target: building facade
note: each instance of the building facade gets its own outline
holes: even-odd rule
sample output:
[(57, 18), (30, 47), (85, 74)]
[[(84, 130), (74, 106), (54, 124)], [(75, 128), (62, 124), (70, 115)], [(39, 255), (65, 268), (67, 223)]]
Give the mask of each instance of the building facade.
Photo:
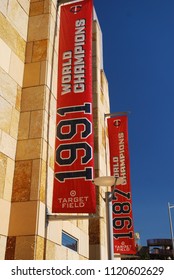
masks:
[[(25, 260), (29, 259), (39, 260), (46, 259), (50, 260), (71, 259), (83, 260), (92, 259), (107, 259), (107, 245), (105, 207), (104, 196), (106, 188), (96, 188), (97, 196), (97, 215), (104, 218), (87, 220), (79, 219), (73, 219), (47, 220), (47, 214), (51, 212), (53, 186), (55, 153), (56, 112), (57, 90), (58, 48), (60, 19), (59, 14), (59, 7), (68, 1), (46, 0), (5, 0), (0, 2), (0, 259), (13, 260)], [(95, 177), (108, 175), (107, 135), (104, 114), (109, 112), (109, 106), (108, 85), (103, 68), (102, 57), (102, 35), (99, 23), (94, 11), (93, 22), (93, 49), (92, 53), (93, 67), (93, 109), (94, 129)]]

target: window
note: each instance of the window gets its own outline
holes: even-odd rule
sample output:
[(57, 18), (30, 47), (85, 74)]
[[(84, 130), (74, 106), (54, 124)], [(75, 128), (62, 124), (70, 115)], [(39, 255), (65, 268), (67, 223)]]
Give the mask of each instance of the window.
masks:
[(62, 232), (62, 245), (77, 252), (78, 248), (78, 240), (70, 235), (63, 231)]

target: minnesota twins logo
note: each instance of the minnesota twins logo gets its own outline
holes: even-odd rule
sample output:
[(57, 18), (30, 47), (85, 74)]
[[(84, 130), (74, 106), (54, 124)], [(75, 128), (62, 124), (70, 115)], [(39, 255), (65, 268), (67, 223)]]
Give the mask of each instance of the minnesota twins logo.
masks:
[(77, 6), (73, 6), (70, 8), (70, 12), (74, 13), (75, 14), (76, 14), (81, 11), (82, 7), (82, 5), (75, 5)]
[(118, 128), (121, 124), (121, 120), (119, 119), (113, 121), (114, 126), (116, 126)]

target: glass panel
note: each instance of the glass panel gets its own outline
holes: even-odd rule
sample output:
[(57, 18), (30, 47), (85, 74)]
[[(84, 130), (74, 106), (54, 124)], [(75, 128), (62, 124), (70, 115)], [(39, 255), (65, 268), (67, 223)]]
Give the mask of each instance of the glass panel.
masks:
[(62, 245), (71, 249), (77, 252), (78, 246), (78, 240), (68, 234), (64, 232), (62, 232)]

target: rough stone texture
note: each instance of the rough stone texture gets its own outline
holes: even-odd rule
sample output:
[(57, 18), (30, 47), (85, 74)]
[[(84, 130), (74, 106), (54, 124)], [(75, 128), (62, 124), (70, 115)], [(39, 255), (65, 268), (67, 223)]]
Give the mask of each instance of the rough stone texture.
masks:
[[(25, 50), (26, 44), (25, 40), (21, 37), (15, 28), (6, 20), (4, 16), (0, 13), (0, 37), (9, 47), (24, 63), (25, 57)], [(8, 33), (7, 31), (8, 29)]]
[(43, 14), (44, 10), (44, 2), (42, 1), (38, 2), (35, 2), (31, 3), (30, 8), (30, 16), (34, 16), (38, 15)]
[(11, 124), (11, 117), (12, 111), (12, 107), (7, 101), (0, 97), (0, 128), (7, 133), (9, 133)]
[(6, 169), (7, 167), (7, 158), (4, 154), (0, 153), (0, 198), (4, 198), (3, 197), (5, 185)]
[(21, 104), (21, 109), (23, 112), (28, 111), (36, 110), (40, 110), (44, 109), (45, 103), (45, 91), (44, 86), (37, 86), (35, 87), (27, 88), (23, 90)]
[(39, 111), (32, 111), (31, 114), (30, 123), (30, 127), (29, 138), (37, 138), (42, 137), (43, 125), (43, 118), (44, 112), (41, 110), (37, 110)]
[(14, 260), (15, 258), (15, 251), (16, 241), (16, 237), (8, 237), (7, 240), (6, 248), (6, 252), (5, 259), (8, 260)]
[(36, 254), (35, 259), (38, 260), (43, 260), (44, 258), (44, 254), (45, 242), (44, 238), (43, 238), (39, 236), (37, 236), (36, 241)]
[(46, 60), (47, 52), (47, 50), (48, 40), (41, 40), (39, 41), (34, 41), (33, 44), (32, 62), (42, 61)]
[(15, 255), (15, 259), (18, 260), (32, 260), (34, 259), (35, 241), (35, 237), (33, 236), (18, 236), (20, 237), (16, 237)]
[(41, 158), (41, 153), (42, 143), (41, 139), (28, 139), (26, 140), (22, 140), (18, 141), (17, 148), (16, 159), (19, 160), (23, 160), (34, 159)]
[(43, 14), (41, 15), (30, 17), (29, 21), (28, 34), (28, 41), (34, 41), (48, 39), (49, 35), (49, 31), (48, 33), (49, 27), (48, 29), (49, 23), (49, 15), (47, 14)]
[(31, 178), (32, 168), (32, 161), (18, 161), (20, 162), (16, 162), (14, 177), (13, 188), (12, 200), (13, 202), (18, 201), (29, 201), (30, 197)]
[(40, 85), (40, 75), (41, 65), (38, 61), (37, 63), (34, 63), (26, 64), (24, 71), (24, 78), (23, 85), (24, 87), (35, 86)]
[(28, 16), (24, 10), (23, 8), (17, 0), (12, 0), (14, 1), (9, 1), (8, 5), (7, 16), (12, 25), (17, 29), (22, 38), (24, 38), (25, 41), (27, 37), (27, 30), (28, 20)]
[(13, 79), (3, 70), (0, 67), (0, 96), (6, 100), (8, 100), (8, 103), (12, 105), (10, 106), (15, 106), (16, 101), (17, 89), (18, 89), (17, 85)]

